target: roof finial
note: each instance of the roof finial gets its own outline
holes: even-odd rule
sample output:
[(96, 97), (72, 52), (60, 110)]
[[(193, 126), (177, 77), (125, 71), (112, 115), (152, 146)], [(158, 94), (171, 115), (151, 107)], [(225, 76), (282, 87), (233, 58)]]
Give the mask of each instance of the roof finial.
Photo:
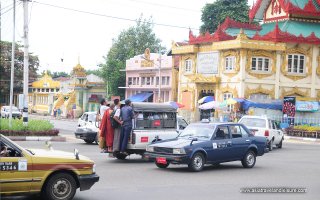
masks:
[(78, 64), (80, 64), (80, 53), (78, 53)]

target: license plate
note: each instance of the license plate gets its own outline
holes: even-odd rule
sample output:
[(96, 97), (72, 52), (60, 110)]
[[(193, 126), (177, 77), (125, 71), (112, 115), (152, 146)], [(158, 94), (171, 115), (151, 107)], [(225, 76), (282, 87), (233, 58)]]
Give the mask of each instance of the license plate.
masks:
[(156, 158), (156, 162), (160, 164), (167, 164), (166, 158), (161, 157), (157, 157), (159, 158)]

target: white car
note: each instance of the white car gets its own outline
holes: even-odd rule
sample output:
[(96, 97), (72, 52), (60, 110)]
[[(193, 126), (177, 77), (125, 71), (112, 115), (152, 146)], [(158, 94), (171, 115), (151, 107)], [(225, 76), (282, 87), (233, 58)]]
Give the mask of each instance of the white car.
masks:
[(283, 131), (278, 128), (274, 121), (264, 116), (252, 116), (246, 115), (248, 116), (243, 116), (238, 122), (243, 124), (255, 134), (253, 135), (260, 136), (264, 136), (267, 138), (268, 142), (268, 147), (269, 151), (273, 151), (273, 147), (275, 144), (278, 148), (282, 148), (282, 141), (284, 140), (284, 136)]
[(96, 120), (96, 116), (97, 112), (86, 112), (79, 118), (78, 123), (78, 127), (75, 132), (75, 137), (81, 139), (83, 139), (86, 143), (90, 144), (94, 142), (96, 142), (98, 145), (99, 139), (99, 138), (97, 134), (99, 125), (97, 121)]
[[(9, 118), (10, 114), (10, 106), (2, 106), (1, 109), (1, 117), (4, 118)], [(15, 118), (19, 118), (19, 120), (22, 116), (22, 115), (18, 108), (14, 106), (12, 106), (12, 117)]]

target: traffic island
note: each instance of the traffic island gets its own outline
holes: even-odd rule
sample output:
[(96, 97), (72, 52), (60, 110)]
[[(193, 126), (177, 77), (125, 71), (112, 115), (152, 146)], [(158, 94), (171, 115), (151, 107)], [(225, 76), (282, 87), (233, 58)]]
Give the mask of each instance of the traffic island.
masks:
[(10, 128), (9, 124), (9, 120), (7, 119), (0, 119), (0, 134), (6, 136), (12, 140), (17, 141), (60, 141), (62, 142), (66, 141), (66, 137), (59, 136), (59, 130), (54, 128), (53, 124), (49, 122), (51, 121), (45, 120), (39, 120), (33, 119), (29, 121), (27, 126), (24, 126), (22, 120), (16, 119), (12, 119), (12, 124)]

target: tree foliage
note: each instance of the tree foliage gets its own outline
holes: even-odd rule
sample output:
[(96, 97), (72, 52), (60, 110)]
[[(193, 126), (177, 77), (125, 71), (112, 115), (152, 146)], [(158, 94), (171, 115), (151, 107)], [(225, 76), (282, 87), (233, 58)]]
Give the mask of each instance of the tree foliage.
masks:
[(102, 75), (102, 70), (100, 69), (96, 69), (94, 70), (86, 70), (86, 74), (89, 75), (89, 74), (93, 74), (100, 77), (104, 77)]
[(41, 78), (47, 71), (47, 74), (51, 76), (52, 78), (65, 77), (69, 77), (71, 76), (67, 73), (62, 71), (60, 72), (51, 72), (51, 70), (43, 70), (41, 74)]
[[(5, 41), (1, 41), (0, 45), (1, 49), (0, 56), (0, 83), (1, 95), (8, 95), (10, 92), (10, 88), (11, 66), (11, 61), (12, 43), (10, 42)], [(15, 53), (14, 76), (14, 93), (22, 93), (23, 91), (23, 77), (24, 57), (24, 53), (21, 49), (22, 45), (16, 43), (15, 48)], [(31, 53), (29, 53), (29, 82), (34, 82), (37, 78), (37, 72), (39, 64), (39, 60), (37, 56), (36, 56)]]
[[(137, 21), (135, 26), (130, 27), (127, 29), (122, 31), (116, 39), (113, 39), (113, 43), (106, 57), (104, 57), (105, 63), (100, 65), (102, 72), (103, 77), (108, 86), (109, 96), (113, 95), (117, 96), (121, 96), (121, 98), (124, 98), (125, 89), (119, 89), (118, 86), (126, 86), (125, 72), (119, 70), (124, 70), (126, 66), (126, 60), (140, 54), (143, 54), (146, 48), (150, 48), (150, 52), (158, 52), (161, 40), (157, 38), (153, 31), (152, 18), (147, 19), (143, 19), (140, 17)], [(164, 48), (160, 49), (163, 50)]]
[(200, 32), (204, 34), (207, 30), (211, 33), (212, 33), (216, 30), (219, 24), (223, 23), (225, 19), (229, 16), (232, 19), (242, 22), (248, 22), (249, 20), (248, 14), (249, 10), (248, 0), (218, 0), (216, 1), (205, 5), (202, 10), (202, 14), (201, 19), (203, 23), (200, 28)]

